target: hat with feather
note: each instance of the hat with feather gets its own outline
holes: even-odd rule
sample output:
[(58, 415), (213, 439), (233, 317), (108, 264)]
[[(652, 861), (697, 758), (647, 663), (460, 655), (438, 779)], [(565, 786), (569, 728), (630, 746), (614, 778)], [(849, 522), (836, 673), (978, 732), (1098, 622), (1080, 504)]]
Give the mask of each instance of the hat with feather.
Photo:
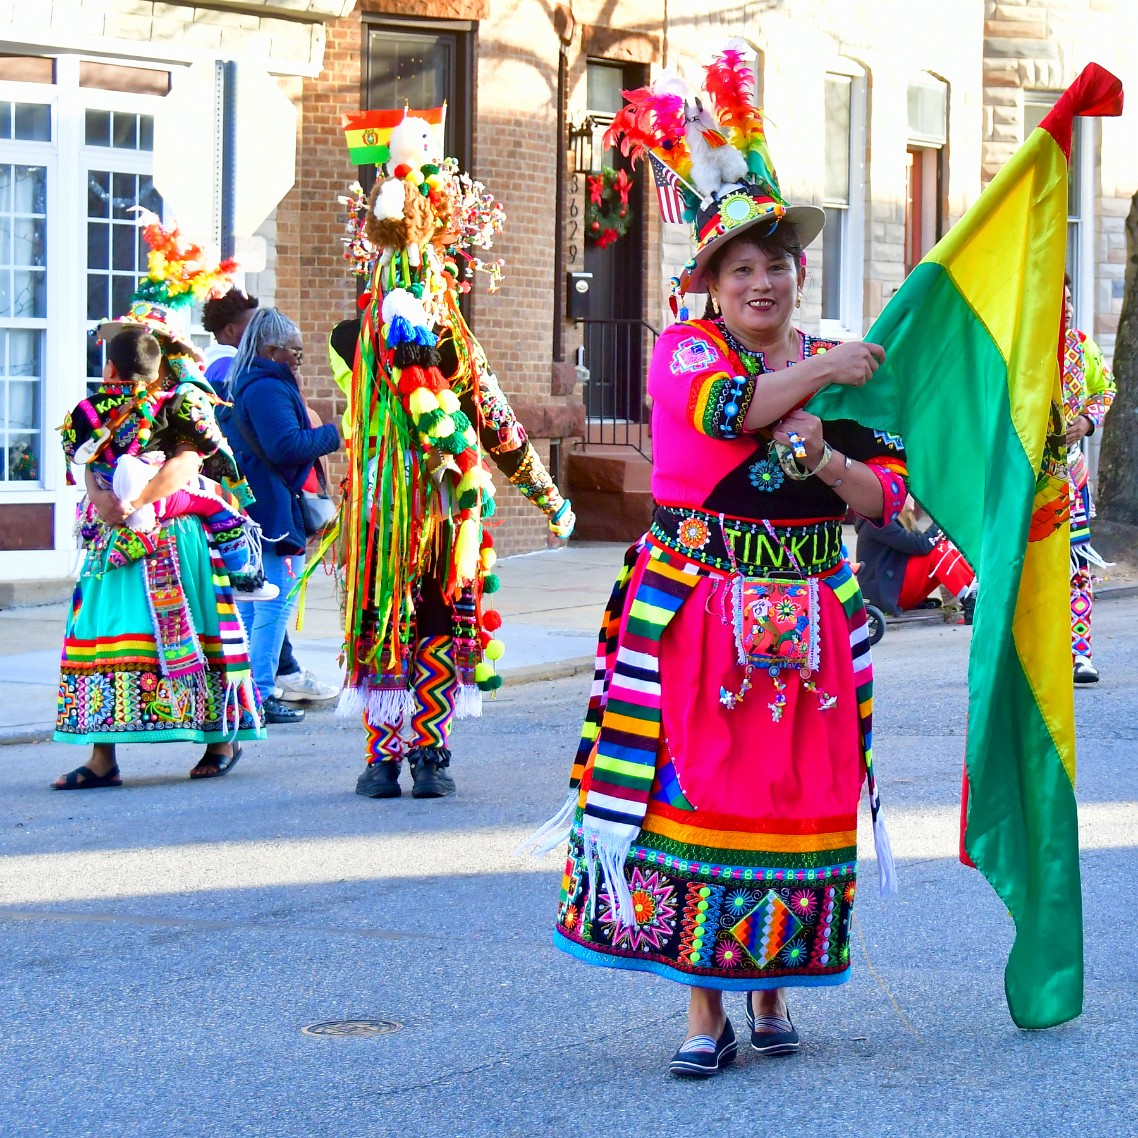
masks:
[(143, 237), (148, 246), (147, 273), (139, 282), (127, 313), (115, 319), (103, 321), (97, 328), (97, 337), (106, 343), (126, 327), (141, 327), (157, 337), (167, 351), (192, 356), (200, 362), (203, 356), (191, 339), (187, 318), (193, 304), (225, 293), (232, 286), (232, 277), (238, 266), (235, 260), (213, 261), (198, 245), (184, 242), (176, 225), (164, 226), (157, 215), (140, 207), (133, 207), (143, 228)]
[(767, 143), (763, 114), (754, 103), (755, 87), (747, 46), (740, 40), (732, 40), (705, 69), (704, 98), (694, 94), (682, 80), (666, 73), (650, 86), (623, 93), (627, 103), (615, 117), (605, 137), (606, 146), (619, 145), (623, 153), (636, 159), (648, 153), (683, 200), (685, 220), (692, 224), (695, 252), (673, 285), (679, 297), (690, 291), (704, 291), (704, 272), (716, 249), (746, 230), (763, 224), (770, 233), (780, 224), (793, 228), (797, 241), (805, 247), (819, 235), (825, 222), (824, 210), (810, 205), (789, 205), (782, 195)]

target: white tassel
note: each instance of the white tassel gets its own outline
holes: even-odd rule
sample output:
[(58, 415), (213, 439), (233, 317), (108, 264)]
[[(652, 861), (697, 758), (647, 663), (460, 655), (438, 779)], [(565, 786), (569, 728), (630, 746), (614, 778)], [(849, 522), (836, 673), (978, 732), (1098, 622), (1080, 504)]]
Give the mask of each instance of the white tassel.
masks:
[(340, 695), (336, 709), (337, 716), (345, 718), (357, 718), (362, 715), (366, 707), (366, 694), (359, 689), (345, 686)]
[(514, 856), (521, 856), (528, 852), (535, 858), (542, 857), (568, 839), (579, 795), (577, 789), (572, 789), (556, 813), (513, 850)]
[(878, 866), (879, 885), (878, 890), (880, 897), (894, 896), (898, 890), (897, 874), (889, 836), (884, 820), (883, 812), (879, 806), (873, 821), (873, 834), (875, 850)]
[[(599, 863), (602, 878), (606, 882), (615, 904), (615, 916), (620, 925), (630, 927), (635, 924), (635, 912), (630, 888), (624, 873), (624, 868), (631, 842), (625, 839), (606, 834), (592, 836), (586, 835), (587, 846), (591, 846), (590, 863), (595, 860)], [(590, 888), (594, 889), (594, 873), (590, 865)]]
[(456, 719), (474, 718), (481, 717), (483, 713), (483, 692), (475, 685), (460, 684), (456, 693), (454, 714)]

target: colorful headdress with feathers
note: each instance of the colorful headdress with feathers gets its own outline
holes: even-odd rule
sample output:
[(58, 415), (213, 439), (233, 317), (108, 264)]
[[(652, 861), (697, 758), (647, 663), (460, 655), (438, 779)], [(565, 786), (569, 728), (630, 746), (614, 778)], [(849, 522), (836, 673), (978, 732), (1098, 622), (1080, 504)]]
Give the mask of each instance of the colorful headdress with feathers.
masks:
[(140, 281), (133, 295), (130, 308), (125, 315), (102, 323), (98, 329), (98, 337), (106, 342), (126, 326), (140, 326), (195, 356), (200, 354), (190, 338), (186, 315), (193, 304), (224, 294), (232, 287), (237, 261), (230, 259), (215, 261), (208, 257), (200, 246), (183, 240), (176, 225), (164, 226), (157, 215), (140, 207), (133, 207), (143, 227), (143, 237), (148, 246), (147, 273)]
[(682, 202), (684, 219), (693, 224), (696, 252), (674, 284), (676, 295), (702, 288), (704, 269), (715, 248), (747, 228), (764, 222), (771, 228), (781, 223), (793, 225), (798, 241), (804, 246), (815, 238), (824, 224), (824, 211), (812, 206), (789, 206), (782, 195), (767, 142), (763, 114), (755, 104), (755, 85), (749, 50), (742, 41), (732, 40), (705, 69), (705, 99), (692, 92), (682, 80), (666, 72), (649, 87), (623, 92), (627, 105), (616, 115), (605, 137), (605, 146), (619, 145), (623, 154), (636, 160), (647, 153), (664, 168), (664, 175)]

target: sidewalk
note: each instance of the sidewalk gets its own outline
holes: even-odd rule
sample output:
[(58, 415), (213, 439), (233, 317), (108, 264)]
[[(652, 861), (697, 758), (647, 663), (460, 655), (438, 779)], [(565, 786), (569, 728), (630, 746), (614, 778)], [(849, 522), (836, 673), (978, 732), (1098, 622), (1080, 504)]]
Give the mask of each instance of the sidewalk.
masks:
[[(592, 668), (599, 622), (626, 547), (619, 543), (570, 543), (567, 547), (505, 558), (495, 568), (502, 585), (494, 600), (504, 619), (500, 636), (507, 650), (498, 668), (507, 684), (533, 682), (575, 674)], [(59, 653), (68, 605), (58, 604), (0, 611), (0, 745), (40, 741), (51, 738), (57, 693)], [(343, 676), (338, 660), (342, 642), (339, 609), (329, 576), (318, 572), (310, 582), (302, 630), (291, 635), (300, 663), (325, 682), (339, 686)], [(1099, 600), (1138, 594), (1138, 582), (1124, 577), (1104, 582), (1095, 592)], [(943, 621), (938, 609), (888, 619), (891, 627)]]
[[(504, 619), (499, 636), (507, 647), (498, 669), (507, 683), (531, 682), (591, 670), (600, 618), (626, 548), (619, 543), (571, 543), (568, 547), (501, 559), (496, 568), (502, 587), (493, 599)], [(49, 740), (54, 722), (60, 648), (69, 604), (56, 604), (0, 611), (0, 745)], [(339, 608), (329, 575), (315, 573), (308, 591), (302, 631), (291, 633), (294, 649), (303, 666), (325, 682), (339, 686), (343, 675), (338, 659), (342, 644)]]

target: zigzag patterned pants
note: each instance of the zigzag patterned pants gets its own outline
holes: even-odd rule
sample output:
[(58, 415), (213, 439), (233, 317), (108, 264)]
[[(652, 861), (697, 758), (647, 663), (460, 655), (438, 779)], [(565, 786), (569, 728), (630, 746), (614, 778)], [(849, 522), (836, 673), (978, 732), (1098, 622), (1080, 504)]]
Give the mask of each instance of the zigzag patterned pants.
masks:
[(1093, 585), (1089, 564), (1082, 552), (1077, 547), (1072, 549), (1071, 596), (1071, 640), (1073, 656), (1091, 657), (1091, 620), (1093, 605)]
[(401, 761), (407, 751), (415, 747), (446, 747), (452, 726), (458, 677), (452, 654), (452, 638), (448, 636), (429, 636), (419, 640), (416, 649), (411, 680), (414, 708), (409, 718), (396, 723), (376, 726), (369, 723), (365, 714), (364, 725), (367, 736), (367, 762)]

